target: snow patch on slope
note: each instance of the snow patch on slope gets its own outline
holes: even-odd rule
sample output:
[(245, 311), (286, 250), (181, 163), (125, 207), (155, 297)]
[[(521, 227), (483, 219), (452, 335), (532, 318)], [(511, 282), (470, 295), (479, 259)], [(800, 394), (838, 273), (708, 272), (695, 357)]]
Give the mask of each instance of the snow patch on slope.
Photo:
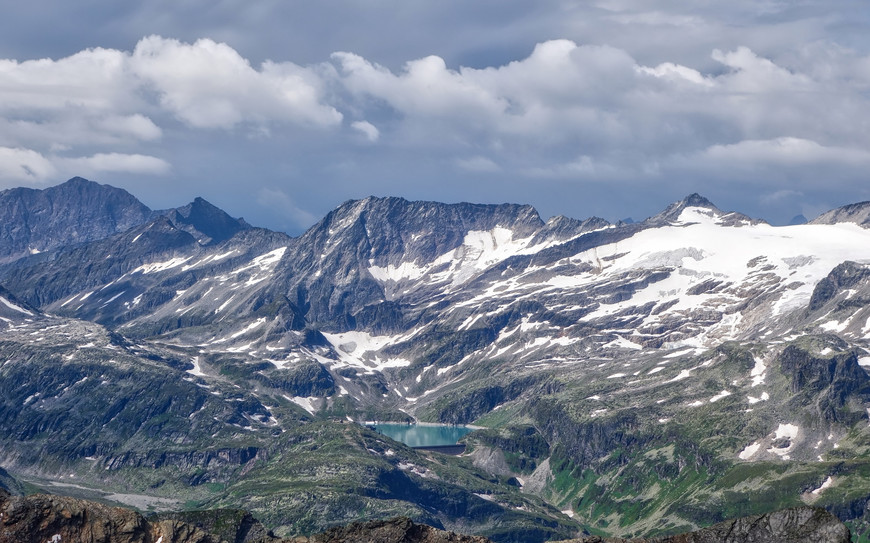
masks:
[(757, 453), (761, 446), (761, 444), (757, 441), (745, 447), (737, 456), (742, 460), (747, 460)]
[(4, 305), (13, 310), (29, 316), (33, 316), (33, 313), (11, 302), (4, 297), (0, 296), (0, 302)]
[[(743, 223), (739, 226), (725, 226), (708, 210), (687, 208), (681, 216), (681, 224), (643, 230), (631, 237), (609, 245), (599, 246), (571, 257), (571, 263), (590, 265), (600, 272), (577, 284), (578, 288), (610, 278), (624, 277), (641, 270), (668, 273), (632, 293), (631, 297), (610, 303), (602, 303), (582, 319), (587, 322), (620, 314), (630, 314), (630, 309), (649, 304), (669, 303), (663, 314), (687, 314), (699, 310), (711, 310), (720, 314), (740, 311), (746, 295), (757, 288), (773, 293), (771, 314), (775, 316), (807, 304), (817, 283), (844, 260), (870, 262), (870, 231), (851, 224), (774, 227), (766, 224)], [(707, 327), (706, 336), (732, 340), (741, 328), (740, 320), (722, 320)], [(662, 318), (654, 313), (645, 317), (645, 322), (653, 324)], [(840, 323), (828, 323), (828, 327), (842, 327)], [(707, 288), (690, 290), (705, 283)]]
[(193, 257), (176, 257), (166, 261), (147, 264), (140, 266), (131, 271), (130, 274), (134, 274), (138, 272), (145, 274), (155, 273), (168, 270), (182, 265)]
[(530, 246), (531, 237), (515, 239), (513, 231), (504, 227), (498, 226), (488, 231), (471, 230), (465, 235), (462, 245), (438, 257), (431, 262), (421, 264), (416, 262), (404, 261), (397, 265), (377, 266), (371, 261), (368, 270), (372, 277), (383, 283), (393, 283), (422, 280), (431, 284), (448, 284), (455, 287), (464, 283), (488, 268), (512, 256), (536, 252), (552, 244), (552, 242)]
[[(405, 340), (410, 336), (406, 335), (397, 337), (389, 336), (374, 336), (365, 332), (357, 331), (352, 331), (341, 333), (323, 333), (340, 357), (338, 365), (346, 365), (365, 369), (367, 373), (380, 372), (389, 368), (397, 368), (410, 366), (411, 361), (394, 357), (381, 359), (376, 353), (388, 345)], [(336, 360), (321, 358), (321, 362), (336, 366)]]

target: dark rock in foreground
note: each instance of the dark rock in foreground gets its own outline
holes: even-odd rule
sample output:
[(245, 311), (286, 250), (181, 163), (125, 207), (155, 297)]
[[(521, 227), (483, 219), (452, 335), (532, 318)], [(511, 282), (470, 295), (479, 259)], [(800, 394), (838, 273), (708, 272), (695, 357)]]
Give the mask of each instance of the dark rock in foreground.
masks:
[(138, 513), (128, 509), (108, 506), (91, 501), (53, 495), (11, 496), (0, 488), (0, 543), (59, 543), (63, 542), (106, 543), (220, 543), (217, 538), (193, 526), (172, 520), (150, 523)]
[(666, 537), (646, 539), (628, 539), (589, 537), (569, 541), (573, 543), (848, 543), (852, 540), (849, 529), (832, 514), (822, 508), (798, 507), (761, 515), (757, 515), (726, 521), (698, 531)]
[[(361, 522), (334, 528), (313, 536), (282, 540), (276, 538), (245, 512), (224, 510), (196, 512), (157, 516), (151, 521), (131, 510), (80, 499), (51, 495), (13, 496), (0, 488), (0, 543), (52, 542), (125, 543), (445, 543), (486, 543), (491, 541), (484, 537), (462, 535), (415, 523), (407, 518)], [(799, 507), (780, 511), (723, 522), (695, 532), (659, 538), (631, 540), (593, 536), (567, 541), (562, 543), (848, 543), (852, 540), (848, 528), (828, 511), (819, 508)], [(208, 531), (220, 531), (218, 536)]]
[(343, 527), (336, 527), (316, 536), (287, 539), (276, 538), (245, 511), (219, 510), (156, 515), (150, 520), (131, 510), (76, 498), (50, 495), (13, 496), (0, 488), (0, 543), (53, 543), (70, 542), (93, 543), (352, 543), (488, 543), (488, 539), (478, 536), (465, 536), (414, 523), (406, 518), (353, 524)]
[[(323, 533), (308, 538), (307, 543), (458, 543), (487, 543), (491, 541), (485, 537), (462, 535), (437, 529), (426, 525), (416, 524), (407, 518), (397, 518), (392, 520), (363, 522), (354, 523), (347, 526), (332, 528)], [(305, 542), (305, 538), (300, 538), (295, 541)]]
[(191, 525), (210, 534), (217, 540), (233, 543), (271, 543), (280, 541), (247, 511), (235, 509), (212, 509), (210, 510), (174, 512), (149, 515), (148, 519), (153, 523), (172, 521)]

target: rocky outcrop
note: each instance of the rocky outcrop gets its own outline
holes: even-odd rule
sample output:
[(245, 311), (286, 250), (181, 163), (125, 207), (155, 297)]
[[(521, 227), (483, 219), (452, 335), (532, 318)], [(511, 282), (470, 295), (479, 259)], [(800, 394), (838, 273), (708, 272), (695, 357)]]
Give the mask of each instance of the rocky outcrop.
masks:
[(781, 543), (802, 542), (829, 543), (848, 543), (851, 539), (849, 529), (832, 514), (823, 509), (815, 508), (799, 507), (757, 516), (752, 516), (724, 522), (691, 534), (664, 539), (661, 543), (714, 543), (718, 542), (751, 543), (776, 542)]
[(490, 541), (484, 537), (461, 535), (414, 523), (408, 518), (356, 523), (342, 527), (336, 527), (314, 536), (289, 539), (277, 539), (246, 511), (218, 510), (155, 515), (150, 521), (135, 511), (75, 498), (49, 495), (13, 496), (0, 488), (0, 543), (199, 543), (463, 543), (485, 543)]
[(870, 268), (851, 261), (845, 261), (834, 268), (826, 277), (819, 281), (814, 289), (812, 296), (808, 305), (808, 311), (815, 311), (820, 309), (831, 300), (840, 292), (846, 289), (852, 288), (870, 278)]
[(35, 495), (24, 497), (13, 497), (0, 488), (0, 543), (64, 543), (68, 542), (101, 543), (220, 543), (217, 538), (193, 526), (173, 520), (150, 523), (138, 513), (128, 509), (108, 506), (86, 500), (50, 495)]
[(222, 542), (233, 543), (267, 543), (280, 541), (247, 511), (235, 509), (215, 509), (211, 510), (175, 512), (171, 513), (160, 513), (149, 517), (150, 521), (162, 524), (173, 522), (180, 525), (190, 525), (211, 534)]
[(426, 525), (416, 524), (409, 519), (404, 517), (388, 520), (353, 523), (347, 526), (333, 528), (325, 532), (306, 539), (302, 538), (296, 540), (300, 543), (470, 543), (490, 543), (489, 539), (479, 536), (467, 536), (441, 530)]
[(786, 348), (779, 357), (781, 372), (790, 379), (792, 391), (797, 395), (793, 401), (798, 405), (812, 405), (809, 400), (813, 402), (823, 420), (832, 421), (840, 421), (853, 424), (866, 416), (863, 408), (854, 410), (844, 409), (850, 399), (865, 402), (870, 399), (870, 376), (860, 367), (856, 352), (848, 352), (829, 357), (818, 357), (794, 345)]
[(852, 540), (849, 529), (832, 514), (821, 508), (799, 507), (761, 515), (752, 516), (726, 521), (698, 531), (666, 537), (646, 539), (631, 539), (603, 538), (594, 536), (571, 540), (572, 543), (808, 543), (848, 543)]
[(26, 319), (34, 319), (42, 314), (39, 310), (23, 302), (0, 284), (0, 328), (24, 321)]

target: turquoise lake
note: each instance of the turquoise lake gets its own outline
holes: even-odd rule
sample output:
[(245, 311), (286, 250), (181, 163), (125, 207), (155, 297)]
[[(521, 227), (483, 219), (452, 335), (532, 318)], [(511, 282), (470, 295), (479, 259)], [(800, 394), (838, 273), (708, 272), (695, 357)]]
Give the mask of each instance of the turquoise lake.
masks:
[(462, 426), (428, 424), (424, 425), (392, 424), (368, 424), (379, 432), (395, 440), (412, 447), (439, 446), (456, 444), (460, 438), (471, 432), (473, 428)]

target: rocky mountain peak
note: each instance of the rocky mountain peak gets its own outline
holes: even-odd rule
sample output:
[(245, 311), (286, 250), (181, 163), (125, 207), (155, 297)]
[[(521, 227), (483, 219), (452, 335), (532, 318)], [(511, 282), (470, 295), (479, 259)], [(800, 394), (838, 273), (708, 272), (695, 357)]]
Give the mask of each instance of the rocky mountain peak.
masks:
[(333, 246), (340, 240), (342, 244), (351, 243), (355, 245), (364, 240), (367, 246), (361, 255), (379, 262), (390, 263), (391, 259), (411, 256), (414, 261), (429, 261), (462, 245), (469, 232), (490, 232), (497, 228), (509, 231), (514, 239), (532, 236), (545, 225), (533, 206), (512, 204), (482, 204), (460, 203), (451, 204), (423, 201), (411, 201), (395, 197), (369, 197), (365, 199), (345, 202), (329, 214), (302, 237), (302, 245)]
[(656, 226), (678, 222), (695, 222), (700, 217), (696, 214), (689, 217), (683, 215), (686, 209), (697, 208), (701, 210), (700, 214), (713, 218), (719, 224), (723, 226), (735, 226), (743, 224), (756, 224), (764, 221), (757, 220), (738, 212), (724, 212), (709, 200), (697, 193), (692, 193), (681, 200), (673, 203), (660, 213), (647, 219), (644, 223), (651, 226)]
[(596, 536), (584, 537), (559, 543), (763, 543), (802, 543), (812, 541), (818, 543), (848, 543), (852, 540), (848, 527), (826, 510), (812, 507), (795, 507), (761, 515), (756, 515), (725, 521), (710, 527), (691, 532), (671, 536), (642, 539), (603, 538)]
[(76, 177), (71, 178), (64, 183), (61, 184), (61, 186), (91, 186), (95, 185), (99, 186), (99, 184), (95, 182), (91, 181), (79, 176), (74, 176)]
[(712, 209), (718, 209), (711, 201), (697, 193), (692, 193), (684, 198), (681, 202), (686, 207), (702, 207)]
[(657, 224), (678, 221), (681, 215), (685, 209), (695, 207), (709, 210), (717, 215), (722, 214), (721, 210), (706, 198), (697, 193), (693, 193), (678, 201), (671, 204), (658, 214), (649, 218), (646, 222), (653, 224)]
[(802, 214), (798, 214), (791, 219), (788, 224), (791, 226), (798, 225), (800, 225), (808, 223), (808, 219)]
[(80, 177), (74, 177), (66, 182), (43, 190), (24, 188), (12, 189), (0, 192), (0, 263), (9, 262), (28, 255), (51, 250), (61, 247), (101, 239), (144, 223), (152, 216), (152, 211), (125, 190), (93, 182)]
[(198, 196), (194, 201), (186, 205), (169, 211), (165, 214), (176, 227), (193, 235), (201, 245), (210, 245), (219, 243), (228, 239), (240, 231), (251, 227), (244, 219), (235, 219), (219, 208)]

